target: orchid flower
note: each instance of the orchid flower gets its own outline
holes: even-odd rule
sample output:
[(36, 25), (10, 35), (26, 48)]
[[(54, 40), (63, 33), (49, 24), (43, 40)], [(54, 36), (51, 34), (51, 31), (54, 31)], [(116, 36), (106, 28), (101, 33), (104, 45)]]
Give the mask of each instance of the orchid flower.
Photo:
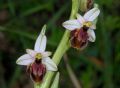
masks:
[(94, 30), (92, 29), (96, 29), (96, 23), (95, 21), (98, 16), (100, 12), (100, 11), (99, 9), (95, 7), (95, 8), (92, 9), (87, 12), (86, 12), (84, 16), (82, 16), (79, 14), (77, 14), (77, 19), (73, 19), (66, 21), (63, 23), (63, 27), (64, 27), (72, 32), (71, 37), (70, 35), (71, 39), (71, 45), (76, 48), (80, 48), (83, 47), (81, 48), (85, 47), (88, 41), (88, 40), (92, 42), (94, 42), (96, 37), (95, 36)]
[(41, 82), (46, 72), (46, 70), (53, 71), (57, 71), (57, 67), (55, 63), (53, 62), (49, 56), (51, 55), (51, 52), (47, 51), (45, 51), (47, 39), (45, 35), (46, 26), (45, 25), (42, 29), (42, 30), (35, 43), (34, 50), (28, 49), (26, 49), (27, 54), (25, 54), (18, 58), (19, 59), (15, 62), (20, 65), (24, 65), (28, 66), (28, 69), (27, 69), (30, 74), (30, 75), (35, 82)]

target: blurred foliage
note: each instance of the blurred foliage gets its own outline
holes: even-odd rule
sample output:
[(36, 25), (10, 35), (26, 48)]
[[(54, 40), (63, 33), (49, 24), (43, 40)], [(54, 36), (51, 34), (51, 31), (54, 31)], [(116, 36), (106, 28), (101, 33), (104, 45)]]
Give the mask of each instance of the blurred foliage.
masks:
[[(25, 69), (26, 67), (21, 66), (17, 66), (16, 61), (18, 57), (25, 53), (25, 49), (28, 48), (33, 48), (34, 43), (36, 38), (41, 30), (42, 26), (47, 23), (47, 32), (46, 34), (48, 38), (47, 50), (54, 52), (56, 49), (65, 30), (62, 26), (62, 22), (63, 22), (69, 18), (71, 5), (71, 0), (0, 0), (0, 88), (33, 88), (32, 83), (29, 78), (29, 76), (26, 72)], [(120, 88), (120, 67), (119, 69), (120, 63), (120, 39), (119, 41), (120, 35), (120, 11), (119, 13), (120, 7), (120, 1), (118, 0), (96, 0), (95, 2), (99, 4), (99, 8), (101, 9), (101, 13), (97, 24), (97, 29), (95, 30), (96, 34), (96, 42), (94, 43), (89, 43), (88, 47), (84, 50), (82, 51), (78, 51), (74, 49), (71, 48), (67, 53), (67, 54), (69, 58), (70, 64), (74, 71), (83, 88)], [(60, 88), (74, 88), (73, 84), (72, 84), (68, 75), (68, 73), (65, 68), (65, 64), (63, 60), (62, 60), (59, 66), (60, 76)]]

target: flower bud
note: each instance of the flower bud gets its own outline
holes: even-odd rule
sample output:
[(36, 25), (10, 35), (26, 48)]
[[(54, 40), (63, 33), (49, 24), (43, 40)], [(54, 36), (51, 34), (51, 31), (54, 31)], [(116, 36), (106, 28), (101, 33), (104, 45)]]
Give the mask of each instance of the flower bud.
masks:
[(89, 8), (90, 10), (93, 5), (93, 0), (79, 0), (80, 6), (80, 11), (85, 12), (89, 10)]

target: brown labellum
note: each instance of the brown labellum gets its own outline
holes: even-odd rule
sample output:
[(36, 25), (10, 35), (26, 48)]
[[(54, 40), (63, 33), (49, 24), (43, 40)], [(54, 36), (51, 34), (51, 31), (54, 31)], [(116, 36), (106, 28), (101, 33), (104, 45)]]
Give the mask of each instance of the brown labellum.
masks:
[(88, 40), (87, 28), (88, 29), (87, 27), (83, 27), (80, 29), (76, 29), (72, 31), (71, 30), (70, 38), (71, 46), (77, 49), (83, 50), (81, 49), (83, 49), (87, 46)]
[(46, 72), (46, 66), (40, 62), (42, 61), (40, 60), (36, 60), (36, 61), (29, 66), (28, 65), (27, 71), (30, 75), (33, 81), (37, 83), (41, 83), (43, 79)]

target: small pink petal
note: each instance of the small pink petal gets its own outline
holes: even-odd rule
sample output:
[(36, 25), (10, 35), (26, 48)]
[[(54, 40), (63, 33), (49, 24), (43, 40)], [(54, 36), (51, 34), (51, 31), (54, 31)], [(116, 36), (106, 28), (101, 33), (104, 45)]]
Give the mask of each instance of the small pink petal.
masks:
[(36, 51), (30, 49), (26, 49), (26, 51), (30, 56), (34, 58), (37, 53)]
[(77, 19), (80, 23), (82, 25), (85, 21), (85, 19), (79, 14), (77, 14)]
[(52, 53), (48, 51), (44, 51), (46, 52), (40, 53), (42, 54), (42, 58), (44, 58), (50, 56)]

